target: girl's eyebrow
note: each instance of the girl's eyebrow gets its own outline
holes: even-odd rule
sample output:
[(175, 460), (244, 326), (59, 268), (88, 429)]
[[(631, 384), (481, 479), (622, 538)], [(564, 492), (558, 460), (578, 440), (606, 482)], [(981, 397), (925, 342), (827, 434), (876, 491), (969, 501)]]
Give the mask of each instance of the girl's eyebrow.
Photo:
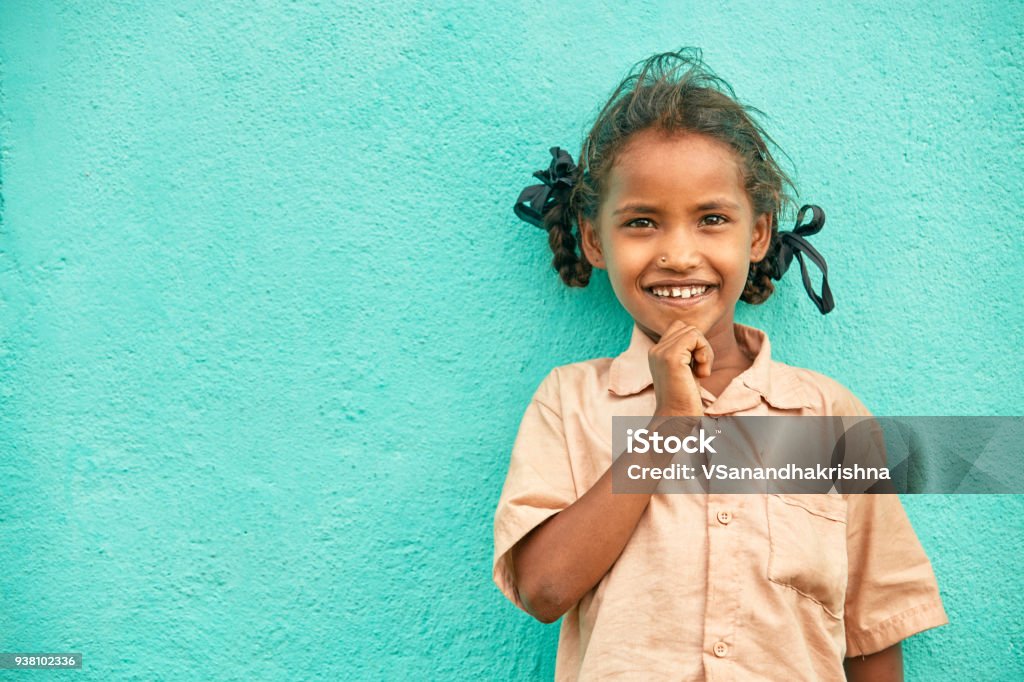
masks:
[(660, 212), (657, 208), (643, 204), (625, 204), (614, 211), (613, 215), (630, 212), (654, 214)]
[[(695, 212), (699, 211), (725, 209), (740, 210), (740, 206), (734, 202), (721, 198), (706, 201), (698, 205), (693, 209)], [(634, 203), (623, 205), (614, 211), (613, 215), (630, 212), (641, 213), (655, 214), (659, 212), (657, 208), (644, 204), (639, 204)]]
[(707, 201), (697, 206), (694, 210), (699, 211), (721, 209), (725, 209), (740, 210), (741, 207), (735, 203), (724, 199), (715, 199), (713, 200)]

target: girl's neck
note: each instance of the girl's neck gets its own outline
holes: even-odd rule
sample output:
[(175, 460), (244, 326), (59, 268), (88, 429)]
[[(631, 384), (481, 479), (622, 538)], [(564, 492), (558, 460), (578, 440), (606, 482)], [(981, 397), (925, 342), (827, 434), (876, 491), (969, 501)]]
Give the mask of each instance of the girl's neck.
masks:
[(721, 329), (709, 331), (706, 337), (712, 348), (714, 355), (712, 371), (738, 368), (737, 374), (750, 367), (753, 362), (753, 358), (749, 356), (737, 341), (734, 324), (731, 320), (727, 325), (722, 325)]
[(748, 369), (753, 363), (753, 358), (749, 356), (736, 340), (734, 325), (730, 322), (728, 326), (717, 332), (710, 332), (707, 338), (712, 347), (714, 354), (711, 375), (707, 377), (699, 378), (698, 383), (714, 395), (719, 396), (732, 381), (740, 374)]

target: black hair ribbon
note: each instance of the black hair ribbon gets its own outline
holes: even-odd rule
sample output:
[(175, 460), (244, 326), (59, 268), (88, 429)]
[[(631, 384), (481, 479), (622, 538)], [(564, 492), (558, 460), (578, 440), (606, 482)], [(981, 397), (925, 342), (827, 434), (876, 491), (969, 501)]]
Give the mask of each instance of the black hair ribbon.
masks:
[(522, 220), (545, 230), (543, 215), (553, 204), (564, 200), (575, 181), (576, 166), (570, 154), (559, 147), (551, 147), (549, 151), (553, 157), (548, 169), (534, 172), (533, 176), (542, 181), (543, 184), (529, 186), (522, 190), (514, 207), (515, 214)]
[[(775, 270), (771, 275), (773, 279), (780, 280), (795, 256), (799, 262), (805, 290), (823, 315), (834, 309), (834, 301), (827, 279), (827, 265), (822, 255), (807, 241), (806, 237), (815, 234), (821, 230), (825, 221), (824, 211), (816, 205), (804, 205), (798, 212), (795, 228), (791, 231), (783, 231), (779, 233), (781, 243)], [(805, 254), (822, 272), (822, 292), (821, 297), (814, 291), (804, 258)], [(802, 224), (804, 216), (808, 210), (812, 210), (812, 218), (808, 223)]]

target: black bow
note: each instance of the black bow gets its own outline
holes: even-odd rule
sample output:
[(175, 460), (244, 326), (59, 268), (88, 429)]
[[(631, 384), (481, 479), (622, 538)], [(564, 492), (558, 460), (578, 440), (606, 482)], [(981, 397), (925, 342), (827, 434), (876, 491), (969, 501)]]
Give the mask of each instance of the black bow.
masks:
[[(826, 314), (834, 308), (834, 301), (827, 281), (827, 266), (823, 256), (804, 238), (820, 231), (825, 223), (825, 215), (822, 209), (815, 205), (805, 205), (799, 210), (794, 230), (779, 232), (781, 243), (775, 270), (771, 275), (773, 279), (780, 280), (790, 265), (794, 256), (798, 259), (805, 289), (822, 314)], [(813, 288), (804, 258), (804, 254), (822, 270), (822, 295), (818, 296)], [(806, 224), (800, 224), (808, 208), (812, 211), (812, 219)]]
[(543, 184), (529, 186), (522, 190), (513, 210), (518, 218), (545, 230), (543, 216), (551, 205), (562, 199), (574, 184), (577, 168), (569, 153), (558, 147), (553, 147), (549, 150), (553, 158), (547, 170), (537, 171), (532, 175), (543, 182)]

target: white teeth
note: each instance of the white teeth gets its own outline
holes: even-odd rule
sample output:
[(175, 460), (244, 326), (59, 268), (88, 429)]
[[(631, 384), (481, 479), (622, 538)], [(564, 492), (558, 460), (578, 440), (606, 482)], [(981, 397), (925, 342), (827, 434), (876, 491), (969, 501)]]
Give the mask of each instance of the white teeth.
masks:
[(672, 297), (685, 299), (700, 295), (704, 293), (708, 290), (708, 286), (692, 286), (690, 287), (655, 287), (651, 289), (655, 295), (663, 297)]

